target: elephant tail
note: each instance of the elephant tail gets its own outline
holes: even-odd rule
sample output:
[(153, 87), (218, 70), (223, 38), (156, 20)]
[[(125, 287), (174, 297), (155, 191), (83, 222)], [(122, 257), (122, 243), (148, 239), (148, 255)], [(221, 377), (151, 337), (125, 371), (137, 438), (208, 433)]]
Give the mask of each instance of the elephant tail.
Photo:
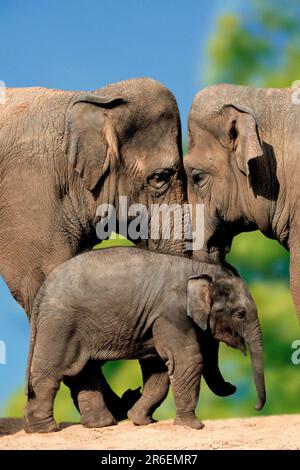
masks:
[(43, 296), (44, 290), (44, 285), (42, 285), (35, 299), (31, 313), (30, 318), (30, 339), (28, 359), (26, 374), (25, 387), (25, 393), (28, 397), (32, 396), (33, 392), (31, 381), (31, 369), (33, 357), (35, 343), (37, 330), (36, 326), (41, 300)]

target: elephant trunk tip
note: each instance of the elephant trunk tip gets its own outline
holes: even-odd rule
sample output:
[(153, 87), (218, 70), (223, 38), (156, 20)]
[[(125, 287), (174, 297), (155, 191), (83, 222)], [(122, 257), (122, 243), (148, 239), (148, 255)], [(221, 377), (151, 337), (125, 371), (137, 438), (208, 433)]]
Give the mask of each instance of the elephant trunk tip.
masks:
[(257, 411), (261, 411), (263, 408), (265, 404), (266, 400), (265, 397), (264, 399), (260, 399), (256, 405), (255, 408)]

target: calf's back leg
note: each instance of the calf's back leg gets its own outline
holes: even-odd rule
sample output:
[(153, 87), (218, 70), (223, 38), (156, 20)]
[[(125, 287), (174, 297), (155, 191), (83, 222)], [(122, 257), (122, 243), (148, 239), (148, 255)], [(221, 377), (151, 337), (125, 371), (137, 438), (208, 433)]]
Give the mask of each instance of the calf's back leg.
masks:
[(84, 367), (88, 359), (88, 353), (83, 351), (79, 344), (76, 335), (70, 337), (68, 325), (58, 317), (54, 318), (47, 316), (45, 321), (45, 317), (39, 317), (39, 322), (32, 347), (28, 368), (28, 400), (24, 412), (25, 430), (28, 432), (49, 432), (56, 431), (58, 427), (54, 420), (53, 413), (54, 400), (61, 381), (65, 376), (72, 375), (76, 376)]
[(35, 382), (31, 386), (31, 390), (28, 395), (28, 400), (24, 410), (24, 428), (27, 433), (38, 433), (53, 432), (58, 430), (58, 426), (55, 421), (53, 415), (53, 409), (54, 401), (59, 385), (59, 380), (54, 377), (39, 377), (37, 374)]
[(116, 420), (106, 404), (104, 396), (106, 391), (107, 384), (101, 371), (100, 362), (98, 361), (90, 360), (78, 375), (72, 377), (68, 377), (64, 379), (65, 384), (70, 388), (72, 397), (74, 402), (77, 407), (81, 417), (81, 424), (86, 427), (91, 427), (98, 428), (117, 424)]
[(161, 358), (155, 358), (140, 360), (140, 364), (143, 378), (143, 392), (141, 397), (129, 411), (128, 413), (128, 417), (135, 425), (146, 425), (154, 422), (152, 415), (155, 410), (163, 401), (166, 397), (169, 389), (169, 377), (167, 368)]

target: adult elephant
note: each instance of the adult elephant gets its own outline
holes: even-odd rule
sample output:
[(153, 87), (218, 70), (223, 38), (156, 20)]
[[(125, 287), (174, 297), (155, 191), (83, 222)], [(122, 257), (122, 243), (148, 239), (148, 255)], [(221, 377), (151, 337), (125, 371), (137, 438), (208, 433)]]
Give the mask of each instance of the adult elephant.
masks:
[[(6, 102), (0, 106), (0, 272), (15, 298), (29, 315), (36, 295), (45, 278), (57, 266), (78, 253), (93, 247), (98, 241), (96, 234), (97, 208), (100, 204), (111, 204), (118, 207), (119, 196), (127, 196), (128, 204), (141, 203), (149, 208), (151, 204), (174, 203), (182, 204), (186, 200), (182, 161), (180, 118), (175, 97), (162, 84), (150, 79), (133, 79), (107, 86), (92, 92), (73, 92), (35, 88), (6, 90)], [(103, 380), (104, 392), (108, 402), (117, 418), (123, 417), (139, 395), (127, 393), (122, 403)], [(146, 247), (155, 251), (184, 254), (184, 240), (173, 239), (148, 240)], [(179, 210), (170, 223), (174, 225), (182, 214)]]
[[(180, 205), (186, 201), (185, 178), (182, 164), (181, 131), (179, 114), (175, 97), (162, 84), (150, 79), (134, 79), (107, 86), (92, 92), (70, 92), (40, 88), (7, 90), (6, 103), (0, 106), (0, 271), (15, 298), (29, 315), (36, 295), (43, 281), (55, 267), (77, 254), (92, 247), (98, 241), (95, 229), (97, 221), (97, 207), (103, 203), (118, 205), (119, 196), (128, 196), (128, 204), (141, 203), (147, 206), (176, 203)], [(217, 342), (209, 346), (214, 365), (206, 375), (210, 387), (218, 394), (225, 395), (232, 393), (235, 389), (224, 381), (217, 368)], [(162, 237), (157, 240), (148, 239), (146, 248), (167, 253), (184, 254), (185, 241)], [(118, 399), (106, 384), (103, 391), (114, 408), (121, 407)], [(180, 209), (171, 221), (173, 228), (183, 214)], [(123, 416), (124, 407), (117, 410)], [(125, 407), (130, 408), (133, 403), (129, 403)]]
[[(182, 203), (186, 200), (182, 161), (180, 118), (176, 101), (170, 91), (158, 82), (150, 79), (132, 79), (104, 87), (92, 92), (75, 92), (36, 88), (7, 90), (6, 103), (0, 106), (0, 272), (15, 298), (24, 308), (28, 315), (38, 290), (47, 275), (58, 265), (80, 252), (93, 247), (99, 240), (96, 235), (97, 207), (105, 203), (118, 205), (119, 196), (128, 196), (128, 205), (142, 202), (148, 209), (151, 204)], [(184, 240), (160, 239), (154, 240), (148, 239), (147, 248), (168, 253), (184, 254)], [(173, 223), (182, 215), (180, 211), (173, 217)]]
[(300, 240), (299, 229), (300, 207), (300, 151), (299, 140), (300, 118), (299, 89), (268, 89), (229, 85), (215, 85), (199, 92), (194, 99), (189, 116), (189, 148), (184, 163), (188, 179), (188, 197), (190, 202), (204, 203), (205, 231), (203, 252), (208, 254), (210, 258), (223, 259), (230, 248), (233, 236), (241, 232), (259, 229), (269, 238), (277, 239), (290, 253), (290, 282), (293, 299), (300, 321)]

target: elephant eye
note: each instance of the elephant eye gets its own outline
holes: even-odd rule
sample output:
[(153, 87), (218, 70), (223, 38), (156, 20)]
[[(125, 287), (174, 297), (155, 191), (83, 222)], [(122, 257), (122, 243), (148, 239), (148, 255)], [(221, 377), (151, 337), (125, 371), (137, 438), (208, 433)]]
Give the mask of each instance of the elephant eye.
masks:
[(242, 309), (239, 309), (233, 312), (233, 316), (234, 316), (240, 320), (244, 320), (246, 317), (246, 310)]
[(191, 173), (192, 179), (194, 184), (197, 184), (201, 182), (206, 177), (207, 173), (203, 171), (197, 169), (193, 169)]
[(158, 169), (149, 176), (148, 176), (147, 180), (150, 185), (155, 188), (159, 189), (169, 182), (171, 178), (174, 173), (174, 169)]

